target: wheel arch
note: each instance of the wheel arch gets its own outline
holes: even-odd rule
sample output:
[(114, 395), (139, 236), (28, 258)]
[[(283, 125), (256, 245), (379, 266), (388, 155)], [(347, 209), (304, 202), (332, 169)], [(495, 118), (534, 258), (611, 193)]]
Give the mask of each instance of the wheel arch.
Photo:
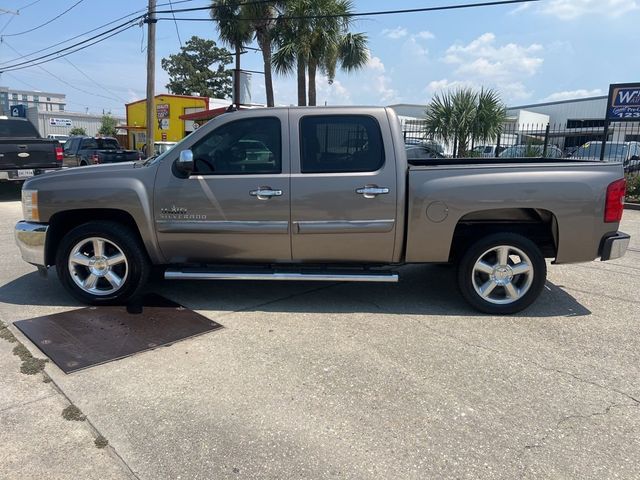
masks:
[(56, 254), (63, 237), (70, 231), (79, 226), (89, 222), (98, 220), (115, 222), (126, 226), (132, 230), (135, 234), (149, 256), (151, 256), (153, 246), (148, 243), (142, 236), (140, 229), (132, 215), (124, 210), (114, 209), (80, 209), (68, 210), (56, 213), (49, 218), (49, 228), (45, 250), (45, 261), (47, 265), (55, 265), (56, 261)]
[(501, 208), (495, 209), (478, 210), (466, 214), (458, 220), (455, 228), (451, 245), (449, 261), (453, 262), (457, 261), (469, 245), (482, 237), (497, 233), (516, 233), (528, 238), (536, 244), (546, 258), (555, 258), (558, 250), (559, 233), (557, 219), (553, 212), (545, 209), (531, 208)]

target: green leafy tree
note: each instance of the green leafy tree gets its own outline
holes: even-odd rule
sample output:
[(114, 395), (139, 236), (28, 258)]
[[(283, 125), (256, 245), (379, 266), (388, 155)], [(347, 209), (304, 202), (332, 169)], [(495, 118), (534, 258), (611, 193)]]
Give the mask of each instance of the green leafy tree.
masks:
[(490, 89), (482, 89), (478, 92), (470, 88), (463, 88), (435, 95), (426, 110), (425, 126), (426, 134), (454, 146), (454, 156), (466, 155), (470, 145), (480, 142), (486, 142), (495, 140), (502, 130), (506, 117), (506, 109), (497, 92)]
[(116, 135), (116, 132), (118, 121), (113, 117), (109, 114), (107, 114), (102, 116), (101, 125), (98, 131), (99, 134), (105, 136), (110, 136), (112, 137)]
[(279, 9), (285, 2), (275, 0), (271, 2), (244, 2), (237, 0), (212, 0), (210, 15), (216, 23), (221, 40), (235, 50), (240, 51), (255, 38), (262, 54), (267, 105), (270, 107), (274, 106), (274, 97), (272, 73), (272, 49), (276, 23), (275, 18), (281, 13)]
[(307, 96), (306, 75), (309, 79), (308, 96), (308, 104), (314, 106), (317, 100), (316, 89), (318, 69), (327, 76), (332, 85), (337, 68), (349, 72), (363, 68), (367, 64), (369, 57), (366, 34), (350, 32), (353, 7), (351, 0), (288, 0), (285, 4), (284, 13), (278, 23), (276, 31), (276, 41), (277, 49), (273, 56), (273, 61), (276, 71), (281, 74), (289, 74), (296, 73), (298, 92), (298, 105), (307, 105)]
[(85, 136), (87, 135), (86, 130), (82, 127), (74, 127), (69, 131), (70, 136)]
[(171, 55), (161, 60), (161, 66), (168, 73), (170, 80), (166, 86), (171, 93), (181, 95), (190, 95), (194, 93), (207, 97), (229, 98), (232, 90), (232, 74), (231, 70), (226, 69), (226, 65), (232, 63), (231, 53), (226, 49), (217, 47), (216, 42), (212, 40), (207, 40), (193, 35), (181, 49), (180, 53)]

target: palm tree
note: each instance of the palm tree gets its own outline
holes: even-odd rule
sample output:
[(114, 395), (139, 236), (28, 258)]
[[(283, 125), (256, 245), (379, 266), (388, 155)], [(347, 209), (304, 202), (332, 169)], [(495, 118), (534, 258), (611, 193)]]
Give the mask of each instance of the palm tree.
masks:
[[(240, 53), (243, 47), (251, 42), (255, 38), (262, 53), (264, 68), (265, 88), (267, 100), (267, 106), (271, 107), (275, 106), (272, 75), (272, 49), (274, 29), (276, 24), (274, 19), (278, 14), (278, 7), (284, 3), (283, 1), (264, 2), (250, 2), (244, 3), (239, 0), (212, 0), (210, 15), (216, 22), (221, 40), (233, 48), (236, 53), (236, 73), (240, 68)], [(238, 95), (239, 83), (234, 94)]]
[(337, 68), (350, 72), (364, 67), (368, 61), (367, 37), (363, 33), (349, 33), (352, 22), (350, 15), (354, 9), (351, 0), (290, 0), (285, 3), (285, 12), (278, 26), (277, 43), (278, 49), (274, 55), (274, 65), (278, 73), (289, 74), (296, 70), (298, 86), (298, 105), (306, 105), (306, 73), (309, 78), (308, 104), (312, 106), (316, 105), (316, 82), (318, 69), (328, 76), (329, 84), (333, 83)]
[(428, 135), (439, 139), (448, 144), (453, 144), (454, 156), (466, 155), (470, 141), (472, 145), (478, 141), (486, 142), (495, 139), (500, 133), (506, 118), (506, 110), (500, 99), (499, 95), (496, 91), (484, 88), (477, 92), (470, 88), (464, 88), (435, 95), (426, 109), (425, 130)]

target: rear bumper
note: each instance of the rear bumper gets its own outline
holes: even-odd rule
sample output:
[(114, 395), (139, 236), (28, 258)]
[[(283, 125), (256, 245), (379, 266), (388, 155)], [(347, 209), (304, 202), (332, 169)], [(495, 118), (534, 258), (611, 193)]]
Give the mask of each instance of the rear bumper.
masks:
[(616, 232), (615, 234), (605, 237), (602, 242), (601, 255), (601, 260), (604, 261), (616, 259), (625, 255), (630, 241), (630, 236), (622, 232)]
[(41, 224), (21, 221), (16, 224), (14, 233), (17, 246), (19, 247), (23, 260), (31, 264), (42, 267), (46, 267), (45, 256), (45, 250), (48, 230), (49, 226), (45, 224)]
[(23, 169), (26, 170), (33, 170), (33, 175), (23, 176), (19, 176), (19, 169), (4, 170), (0, 170), (0, 181), (23, 181), (28, 179), (34, 176), (46, 173), (54, 172), (60, 170), (60, 168), (37, 168), (33, 169)]

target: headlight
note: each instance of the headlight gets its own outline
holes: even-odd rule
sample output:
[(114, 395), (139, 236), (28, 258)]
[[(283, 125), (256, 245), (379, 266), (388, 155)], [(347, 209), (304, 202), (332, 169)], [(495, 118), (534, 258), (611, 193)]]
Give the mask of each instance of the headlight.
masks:
[(39, 222), (40, 220), (38, 205), (38, 192), (35, 190), (22, 190), (22, 202), (23, 216), (25, 221)]

